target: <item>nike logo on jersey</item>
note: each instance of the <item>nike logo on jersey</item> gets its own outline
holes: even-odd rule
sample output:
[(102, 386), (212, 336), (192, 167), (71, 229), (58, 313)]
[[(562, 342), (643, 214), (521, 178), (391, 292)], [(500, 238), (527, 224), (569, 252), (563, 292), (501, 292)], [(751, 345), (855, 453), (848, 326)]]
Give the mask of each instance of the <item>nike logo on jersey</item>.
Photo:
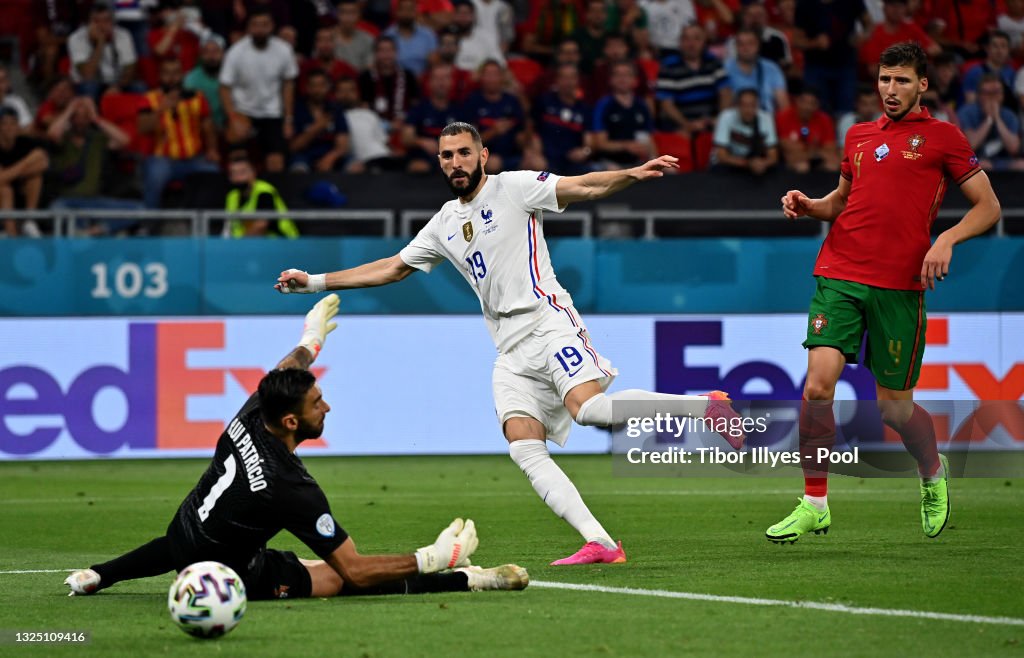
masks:
[(568, 376), (571, 377), (578, 373), (581, 369), (582, 371), (583, 366), (582, 365), (575, 370), (568, 373)]
[(857, 143), (856, 148), (860, 148), (864, 145), (869, 143), (872, 140), (868, 140), (861, 142)]
[(457, 235), (457, 232), (452, 234), (447, 237), (447, 240), (450, 241)]

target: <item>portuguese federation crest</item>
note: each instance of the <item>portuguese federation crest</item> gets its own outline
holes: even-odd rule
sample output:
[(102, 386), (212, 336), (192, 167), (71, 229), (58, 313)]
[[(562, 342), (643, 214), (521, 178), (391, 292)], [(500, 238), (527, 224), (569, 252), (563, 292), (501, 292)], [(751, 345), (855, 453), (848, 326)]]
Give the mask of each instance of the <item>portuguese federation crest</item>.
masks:
[(823, 315), (825, 314), (817, 313), (811, 320), (811, 325), (813, 329), (813, 333), (816, 335), (821, 335), (823, 330), (826, 329), (829, 323), (828, 319)]
[(907, 142), (912, 152), (917, 153), (919, 149), (924, 145), (926, 140), (922, 135), (918, 134), (914, 134), (907, 139)]

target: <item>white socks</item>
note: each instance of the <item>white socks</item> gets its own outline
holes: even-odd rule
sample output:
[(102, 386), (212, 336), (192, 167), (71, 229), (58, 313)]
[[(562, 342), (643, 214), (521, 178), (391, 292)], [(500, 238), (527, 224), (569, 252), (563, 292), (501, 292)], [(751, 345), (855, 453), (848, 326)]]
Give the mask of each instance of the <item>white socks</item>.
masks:
[[(692, 403), (681, 407), (689, 417), (703, 418), (709, 397), (705, 395), (677, 395), (646, 391), (638, 389), (628, 389), (610, 394), (600, 393), (587, 400), (580, 408), (576, 418), (577, 423), (585, 426), (608, 427), (625, 423), (627, 420), (626, 411), (634, 415), (641, 408), (645, 408), (649, 403), (664, 402), (673, 403), (673, 408), (680, 407), (679, 403)], [(642, 407), (635, 405), (613, 405), (613, 401), (628, 401), (648, 403)]]
[(811, 496), (804, 494), (803, 499), (810, 503), (816, 508), (820, 511), (824, 511), (827, 507), (827, 496)]
[(617, 545), (589, 510), (572, 482), (551, 458), (545, 441), (533, 439), (511, 441), (509, 445), (510, 456), (526, 475), (536, 492), (554, 513), (565, 520), (582, 535), (587, 542), (597, 542), (612, 550)]

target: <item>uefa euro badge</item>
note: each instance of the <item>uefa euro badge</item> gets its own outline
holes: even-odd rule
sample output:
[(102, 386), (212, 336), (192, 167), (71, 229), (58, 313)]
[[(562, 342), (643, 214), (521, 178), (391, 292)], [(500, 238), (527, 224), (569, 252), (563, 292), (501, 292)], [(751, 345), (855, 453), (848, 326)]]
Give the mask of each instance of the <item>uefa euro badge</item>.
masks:
[(874, 155), (877, 162), (881, 161), (889, 155), (890, 150), (887, 144), (883, 143), (883, 144), (876, 148), (874, 152)]
[(462, 229), (464, 238), (465, 238), (466, 242), (470, 242), (472, 239), (474, 234), (473, 229), (472, 222), (468, 221), (462, 225)]
[(824, 314), (818, 313), (811, 321), (811, 325), (813, 328), (814, 335), (821, 335), (823, 329), (827, 328), (829, 323)]

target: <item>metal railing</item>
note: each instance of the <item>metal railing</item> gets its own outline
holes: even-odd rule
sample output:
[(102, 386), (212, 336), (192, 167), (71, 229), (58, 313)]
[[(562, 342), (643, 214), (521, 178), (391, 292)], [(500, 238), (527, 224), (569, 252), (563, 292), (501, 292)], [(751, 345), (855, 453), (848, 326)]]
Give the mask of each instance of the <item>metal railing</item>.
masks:
[[(181, 222), (188, 225), (181, 233), (198, 238), (210, 236), (214, 222), (236, 219), (274, 219), (287, 218), (304, 222), (362, 223), (374, 222), (380, 225), (379, 237), (410, 238), (435, 214), (436, 210), (412, 209), (396, 212), (388, 209), (347, 210), (292, 210), (282, 213), (274, 211), (257, 211), (246, 213), (227, 212), (223, 210), (169, 209), (156, 210), (55, 208), (44, 210), (0, 211), (0, 218), (22, 222), (30, 220), (52, 222), (52, 235), (59, 237), (78, 237), (88, 234), (89, 221), (130, 220), (145, 223)], [(759, 209), (743, 210), (635, 210), (623, 207), (599, 206), (595, 213), (587, 210), (569, 211), (560, 214), (550, 213), (544, 216), (544, 222), (571, 226), (577, 224), (580, 230), (571, 234), (581, 237), (592, 237), (600, 234), (594, 229), (602, 223), (624, 222), (641, 225), (640, 237), (645, 240), (658, 238), (656, 226), (657, 222), (777, 221), (782, 219), (780, 211)], [(1001, 217), (995, 228), (995, 236), (1006, 236), (1005, 220), (1024, 218), (1024, 208), (1003, 208)], [(937, 214), (943, 220), (958, 220), (964, 213), (963, 209), (944, 209)], [(827, 233), (828, 225), (822, 222), (822, 234)]]

